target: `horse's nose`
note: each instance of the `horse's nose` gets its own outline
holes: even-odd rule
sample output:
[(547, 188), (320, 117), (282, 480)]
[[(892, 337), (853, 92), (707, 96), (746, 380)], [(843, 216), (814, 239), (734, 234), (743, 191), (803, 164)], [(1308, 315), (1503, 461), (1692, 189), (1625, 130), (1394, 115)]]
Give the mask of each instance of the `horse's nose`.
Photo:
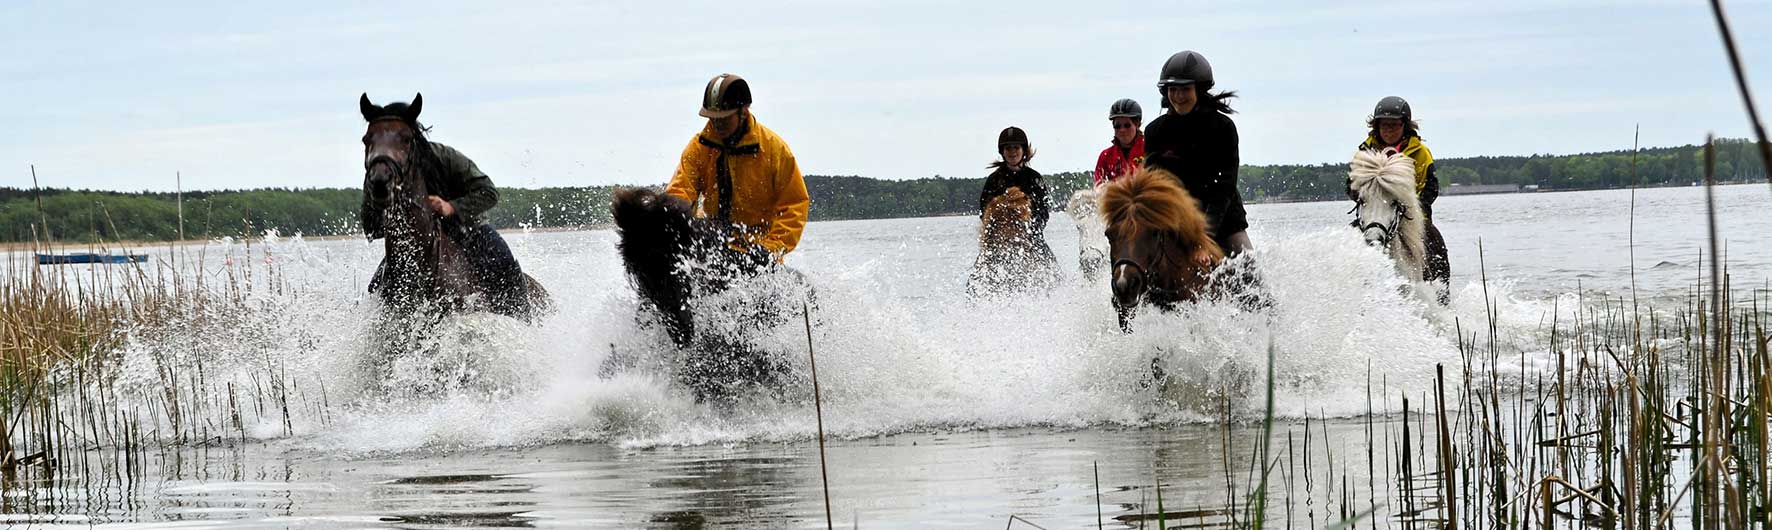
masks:
[(1112, 286), (1114, 295), (1122, 306), (1136, 305), (1143, 289), (1142, 278), (1130, 271), (1130, 266), (1122, 264), (1114, 269)]
[(1375, 228), (1364, 230), (1363, 234), (1366, 243), (1370, 246), (1383, 246), (1385, 237), (1382, 230)]
[(383, 199), (390, 195), (391, 190), (389, 188), (390, 178), (386, 171), (379, 171), (371, 169), (367, 179), (368, 189), (373, 197), (379, 199)]
[(395, 162), (394, 157), (382, 150), (376, 150), (367, 154), (364, 159), (364, 165), (365, 169), (370, 169), (381, 163), (387, 163), (391, 164)]

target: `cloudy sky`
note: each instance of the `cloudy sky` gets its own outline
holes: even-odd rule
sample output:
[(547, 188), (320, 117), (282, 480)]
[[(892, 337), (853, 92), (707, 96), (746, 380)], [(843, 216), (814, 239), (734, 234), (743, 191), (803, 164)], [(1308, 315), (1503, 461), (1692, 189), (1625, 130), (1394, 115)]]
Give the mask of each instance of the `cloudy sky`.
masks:
[[(463, 149), (504, 187), (660, 183), (703, 120), (696, 115), (700, 89), (712, 75), (729, 70), (752, 81), (759, 120), (787, 138), (807, 174), (853, 174), (874, 177), (981, 176), (994, 156), (994, 135), (1007, 124), (1025, 127), (1039, 153), (1032, 166), (1048, 172), (1089, 168), (1111, 134), (1105, 111), (1115, 98), (1135, 97), (1154, 113), (1158, 67), (1175, 50), (1198, 49), (1212, 61), (1220, 87), (1241, 93), (1236, 103), (1244, 163), (1319, 163), (1346, 159), (1375, 100), (1394, 93), (1412, 101), (1430, 145), (1440, 157), (1597, 151), (1629, 148), (1632, 127), (1641, 123), (1644, 145), (1696, 144), (1708, 130), (1736, 138), (1750, 134), (1709, 11), (1701, 1), (1297, 2), (681, 2), (309, 2), (119, 3), (7, 0), (0, 10), (0, 186), (28, 186), (31, 163), (46, 186), (131, 190), (172, 188), (175, 172), (183, 172), (185, 189), (357, 186), (361, 183), (359, 93), (383, 103), (423, 92), (434, 139)], [(1736, 0), (1727, 3), (1762, 108), (1772, 108), (1772, 33), (1772, 2)]]

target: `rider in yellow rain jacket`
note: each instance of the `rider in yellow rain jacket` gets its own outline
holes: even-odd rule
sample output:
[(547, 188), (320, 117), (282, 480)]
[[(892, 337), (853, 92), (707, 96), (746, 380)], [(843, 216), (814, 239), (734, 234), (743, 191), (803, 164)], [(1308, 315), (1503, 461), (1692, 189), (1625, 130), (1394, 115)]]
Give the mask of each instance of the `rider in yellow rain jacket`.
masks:
[(700, 115), (708, 118), (708, 124), (686, 147), (666, 192), (699, 205), (696, 210), (699, 216), (732, 222), (739, 228), (732, 243), (736, 249), (749, 250), (760, 247), (779, 261), (796, 247), (807, 221), (810, 199), (793, 154), (781, 137), (759, 123), (749, 111), (751, 96), (747, 82), (737, 75), (723, 74), (708, 82)]

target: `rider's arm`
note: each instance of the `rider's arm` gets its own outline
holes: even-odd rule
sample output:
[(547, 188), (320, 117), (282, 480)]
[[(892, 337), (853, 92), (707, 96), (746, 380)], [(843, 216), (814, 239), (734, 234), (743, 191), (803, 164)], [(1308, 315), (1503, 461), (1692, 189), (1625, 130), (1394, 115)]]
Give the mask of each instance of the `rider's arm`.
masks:
[(1440, 184), (1435, 173), (1436, 164), (1431, 163), (1427, 166), (1425, 183), (1419, 193), (1419, 199), (1425, 215), (1430, 218), (1432, 217), (1432, 206), (1440, 193)]
[[(1419, 148), (1410, 155), (1416, 160), (1418, 172), (1417, 177), (1417, 186), (1418, 198), (1423, 209), (1425, 216), (1431, 218), (1432, 206), (1439, 193), (1439, 183), (1435, 171), (1435, 164), (1431, 150), (1417, 140)], [(1425, 168), (1420, 167), (1425, 164)]]
[(701, 148), (698, 141), (692, 138), (680, 157), (679, 163), (666, 189), (667, 194), (675, 196), (693, 204), (697, 201), (700, 195), (699, 184), (701, 180), (701, 165), (699, 161), (698, 152)]
[(1026, 191), (1030, 200), (1030, 208), (1036, 232), (1043, 233), (1050, 216), (1050, 204), (1048, 198), (1048, 191), (1037, 172), (1029, 171), (1035, 175), (1030, 181)]
[(1105, 150), (1098, 156), (1098, 160), (1093, 174), (1092, 183), (1093, 186), (1099, 186), (1107, 181), (1108, 177), (1110, 157), (1110, 151), (1114, 148), (1110, 147), (1109, 150)]
[(774, 220), (761, 244), (779, 259), (796, 247), (807, 222), (810, 200), (803, 178), (793, 155), (786, 145), (782, 144), (780, 148), (781, 153), (775, 157), (776, 165), (772, 173), (776, 192)]
[(980, 192), (979, 205), (980, 217), (982, 218), (990, 200), (996, 197), (1000, 192), (994, 192), (993, 179), (997, 172), (993, 172), (991, 175), (986, 177), (984, 185)]
[(439, 144), (432, 144), (433, 148), (443, 165), (446, 173), (461, 182), (465, 194), (449, 201), (459, 216), (473, 218), (477, 218), (496, 205), (499, 199), (497, 190), (490, 178), (478, 168), (474, 162), (459, 151), (451, 147)]
[(1240, 166), (1239, 143), (1238, 132), (1234, 123), (1228, 117), (1224, 121), (1225, 126), (1218, 155), (1217, 166), (1211, 169), (1215, 173), (1212, 186), (1216, 191), (1215, 195), (1222, 198), (1226, 208), (1236, 202), (1240, 194), (1237, 183)]

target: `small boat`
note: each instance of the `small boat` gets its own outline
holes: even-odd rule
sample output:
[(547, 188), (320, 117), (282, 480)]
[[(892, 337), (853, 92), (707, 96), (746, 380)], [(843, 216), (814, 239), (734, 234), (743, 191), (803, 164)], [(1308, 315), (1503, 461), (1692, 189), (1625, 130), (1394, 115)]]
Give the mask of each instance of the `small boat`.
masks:
[(42, 265), (65, 264), (107, 264), (142, 263), (147, 261), (148, 255), (121, 255), (82, 253), (72, 254), (36, 254), (37, 264)]

